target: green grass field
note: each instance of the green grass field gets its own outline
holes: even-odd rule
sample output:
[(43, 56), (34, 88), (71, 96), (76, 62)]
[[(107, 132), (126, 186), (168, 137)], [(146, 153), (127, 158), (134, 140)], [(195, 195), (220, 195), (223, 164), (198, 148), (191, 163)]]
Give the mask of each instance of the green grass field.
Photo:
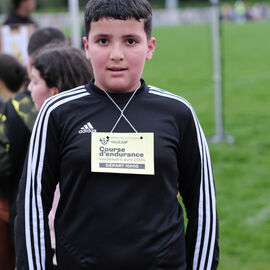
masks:
[[(251, 22), (242, 25), (227, 23), (222, 25), (222, 39), (224, 90), (224, 109), (225, 129), (227, 133), (234, 136), (236, 142), (231, 145), (224, 143), (213, 145), (209, 145), (211, 153), (216, 184), (217, 199), (220, 227), (220, 270), (265, 270), (270, 269), (270, 111), (270, 41), (269, 36), (270, 22)], [(185, 25), (187, 26), (156, 28), (153, 34), (157, 39), (157, 45), (154, 57), (146, 66), (143, 77), (148, 83), (170, 91), (182, 96), (191, 102), (196, 111), (206, 135), (209, 136), (215, 133), (214, 122), (211, 43), (211, 25)]]

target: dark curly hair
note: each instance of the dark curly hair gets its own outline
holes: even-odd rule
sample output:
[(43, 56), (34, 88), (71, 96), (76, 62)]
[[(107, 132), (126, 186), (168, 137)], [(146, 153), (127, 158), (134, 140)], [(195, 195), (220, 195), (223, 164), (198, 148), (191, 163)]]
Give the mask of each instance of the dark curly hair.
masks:
[(84, 52), (80, 49), (69, 46), (64, 47), (58, 47), (46, 49), (43, 51), (33, 59), (33, 66), (39, 71), (40, 75), (45, 81), (48, 87), (56, 87), (60, 92), (71, 89), (81, 85), (86, 84), (93, 78), (91, 65), (89, 61), (86, 57)]
[(27, 77), (27, 73), (25, 68), (14, 56), (6, 54), (0, 54), (0, 80), (3, 81), (6, 86), (10, 91), (15, 93), (16, 92), (26, 83)]
[(27, 51), (28, 49), (28, 55), (33, 56), (38, 53), (38, 51), (48, 44), (53, 42), (54, 43), (63, 44), (67, 45), (68, 44), (68, 40), (64, 33), (59, 29), (54, 27), (44, 27), (36, 30), (31, 36), (29, 41)]

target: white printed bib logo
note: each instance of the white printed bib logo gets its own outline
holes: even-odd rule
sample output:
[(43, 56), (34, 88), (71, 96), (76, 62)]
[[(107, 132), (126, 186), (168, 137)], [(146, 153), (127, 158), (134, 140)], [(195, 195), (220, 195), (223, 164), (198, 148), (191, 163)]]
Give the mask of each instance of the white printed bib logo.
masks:
[(154, 175), (154, 133), (105, 133), (98, 132), (92, 133), (91, 140), (91, 171), (95, 172), (122, 173)]

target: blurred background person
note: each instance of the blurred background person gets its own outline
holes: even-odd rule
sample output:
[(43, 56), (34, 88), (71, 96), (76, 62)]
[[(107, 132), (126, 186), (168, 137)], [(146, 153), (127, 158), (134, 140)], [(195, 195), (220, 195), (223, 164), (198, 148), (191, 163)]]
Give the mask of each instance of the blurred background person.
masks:
[(60, 92), (68, 90), (88, 83), (93, 76), (92, 75), (91, 66), (84, 53), (81, 49), (67, 46), (68, 47), (63, 47), (47, 48), (39, 54), (33, 59), (31, 81), (28, 87), (36, 109), (39, 111), (45, 100), (50, 97)]
[(0, 28), (0, 37), (1, 41), (0, 52), (9, 54), (14, 55), (26, 68), (27, 64), (27, 48), (29, 41), (29, 39), (33, 32), (37, 29), (38, 25), (31, 17), (31, 13), (35, 10), (36, 6), (36, 0), (11, 0), (11, 10)]
[[(11, 220), (12, 224), (16, 215), (16, 200), (18, 185), (22, 170), (30, 138), (31, 133), (37, 114), (37, 112), (32, 101), (30, 93), (27, 88), (22, 92), (12, 97), (6, 104), (5, 115), (7, 119), (7, 135), (10, 145), (9, 152), (11, 167), (11, 180), (12, 184), (10, 213), (11, 215)], [(33, 33), (29, 41), (28, 48), (28, 53), (29, 57), (27, 69), (29, 79), (31, 79), (32, 58), (45, 46), (50, 43), (57, 44), (60, 46), (65, 46), (68, 44), (68, 40), (62, 31), (58, 29), (49, 27), (50, 28), (40, 28)]]
[(25, 87), (27, 75), (26, 73), (26, 69), (20, 64), (16, 58), (10, 55), (6, 54), (0, 53), (0, 97), (1, 103), (7, 102), (12, 96), (24, 87)]
[(235, 21), (238, 23), (242, 23), (246, 22), (246, 13), (247, 11), (246, 4), (245, 2), (241, 0), (237, 0), (234, 5), (235, 17)]
[[(27, 150), (32, 129), (37, 113), (31, 98), (30, 92), (26, 89), (21, 92), (13, 96), (8, 101), (4, 106), (2, 115), (0, 118), (0, 125), (2, 133), (0, 137), (0, 179), (7, 179), (10, 184), (8, 193), (9, 197), (9, 216), (11, 232), (13, 238), (14, 226), (14, 220), (16, 213), (16, 200), (18, 185), (22, 170), (23, 165)], [(69, 44), (67, 39), (63, 32), (56, 28), (47, 27), (45, 28), (40, 28), (33, 33), (29, 41), (28, 48), (28, 52), (29, 58), (27, 70), (29, 79), (31, 79), (32, 58), (46, 45), (51, 44), (62, 46), (66, 46)], [(2, 270), (2, 264), (0, 263), (0, 269)]]
[(37, 24), (31, 17), (32, 12), (35, 10), (36, 6), (36, 1), (34, 0), (12, 0), (12, 8), (6, 19), (3, 24), (5, 25), (9, 25), (26, 24), (35, 25), (33, 26), (37, 27)]
[(8, 175), (8, 171), (10, 171), (9, 163), (7, 159), (6, 151), (9, 144), (5, 132), (5, 116), (3, 113), (6, 101), (13, 95), (24, 87), (27, 76), (26, 69), (21, 65), (17, 59), (10, 55), (4, 54), (0, 54), (0, 120), (0, 162), (1, 170), (6, 172), (0, 178), (0, 270), (15, 270), (15, 251), (14, 244), (12, 240), (12, 233), (13, 229), (10, 223), (9, 213), (10, 183)]

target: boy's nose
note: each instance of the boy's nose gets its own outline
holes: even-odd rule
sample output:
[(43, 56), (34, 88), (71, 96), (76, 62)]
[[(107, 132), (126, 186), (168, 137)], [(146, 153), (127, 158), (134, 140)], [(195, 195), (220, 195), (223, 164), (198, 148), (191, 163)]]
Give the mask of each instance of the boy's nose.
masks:
[(112, 46), (110, 57), (112, 61), (120, 61), (124, 59), (123, 52), (121, 46), (117, 44), (114, 44), (116, 45)]

